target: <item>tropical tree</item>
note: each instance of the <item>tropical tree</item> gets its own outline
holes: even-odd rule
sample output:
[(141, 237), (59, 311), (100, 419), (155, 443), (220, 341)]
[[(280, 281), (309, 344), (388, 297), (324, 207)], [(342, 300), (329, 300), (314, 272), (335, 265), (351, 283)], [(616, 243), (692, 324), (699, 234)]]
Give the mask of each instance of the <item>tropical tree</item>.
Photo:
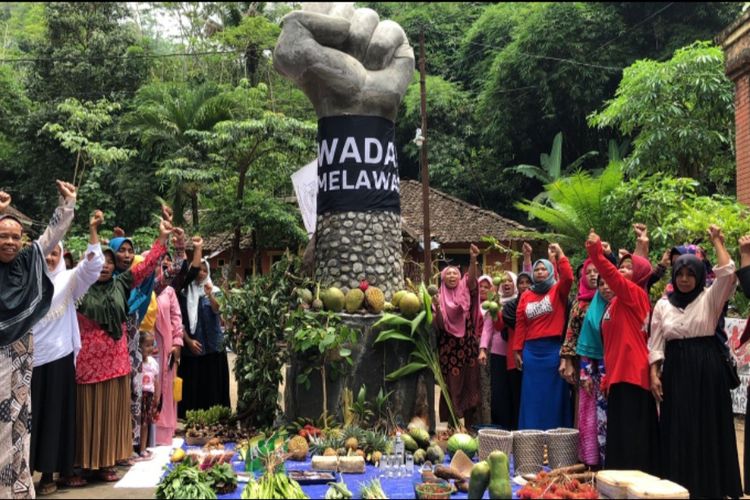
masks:
[[(267, 87), (261, 84), (251, 89), (245, 84), (233, 89), (232, 96), (238, 110), (236, 118), (219, 122), (209, 131), (196, 132), (196, 137), (208, 150), (213, 167), (222, 172), (222, 184), (231, 186), (234, 196), (230, 199), (219, 197), (222, 201), (211, 225), (216, 229), (231, 230), (233, 234), (231, 260), (232, 264), (230, 280), (235, 277), (237, 271), (236, 264), (240, 251), (241, 235), (251, 231), (253, 247), (258, 248), (258, 229), (275, 225), (275, 231), (301, 235), (298, 220), (289, 216), (273, 217), (289, 211), (276, 196), (281, 184), (290, 185), (290, 174), (304, 161), (315, 155), (314, 140), (316, 125), (311, 122), (305, 122), (265, 109), (267, 102)], [(216, 191), (225, 195), (229, 192), (225, 187)], [(298, 230), (289, 229), (290, 224)]]
[(203, 185), (217, 178), (220, 173), (210, 167), (205, 150), (201, 149), (198, 139), (200, 133), (210, 131), (219, 122), (231, 118), (235, 103), (221, 86), (209, 83), (197, 86), (177, 83), (154, 83), (141, 88), (134, 100), (135, 109), (123, 119), (123, 126), (139, 140), (143, 147), (144, 157), (158, 165), (157, 175), (169, 186), (169, 197), (175, 212), (175, 222), (181, 225), (184, 221), (185, 196), (190, 199), (193, 225), (199, 225), (198, 195)]
[[(552, 147), (549, 154), (543, 152), (540, 156), (540, 166), (524, 164), (511, 167), (511, 171), (525, 175), (527, 177), (536, 179), (540, 181), (544, 184), (550, 184), (561, 178), (564, 172), (562, 168), (562, 145), (563, 141), (562, 132), (558, 132), (554, 137)], [(581, 167), (584, 161), (590, 157), (598, 155), (598, 151), (589, 151), (575, 160), (566, 167), (565, 171), (573, 171)], [(547, 198), (546, 192), (542, 192), (534, 199), (538, 201)]]
[(613, 235), (619, 233), (619, 228), (612, 224), (607, 200), (610, 194), (621, 185), (623, 178), (621, 163), (611, 162), (600, 175), (594, 176), (589, 172), (580, 170), (567, 177), (563, 177), (545, 185), (547, 204), (537, 201), (525, 201), (517, 203), (516, 207), (545, 223), (552, 234), (544, 234), (534, 233), (535, 236), (556, 240), (572, 250), (571, 255), (583, 252), (581, 244), (585, 241), (590, 228), (594, 228), (605, 238), (609, 238)]
[(589, 124), (600, 128), (612, 127), (622, 134), (633, 138), (633, 151), (625, 160), (626, 170), (631, 174), (664, 172), (680, 176), (694, 178), (723, 190), (731, 186), (734, 178), (734, 86), (724, 73), (724, 55), (722, 49), (707, 42), (698, 42), (676, 51), (669, 61), (641, 60), (626, 68), (614, 99), (606, 101), (604, 109), (589, 116)]

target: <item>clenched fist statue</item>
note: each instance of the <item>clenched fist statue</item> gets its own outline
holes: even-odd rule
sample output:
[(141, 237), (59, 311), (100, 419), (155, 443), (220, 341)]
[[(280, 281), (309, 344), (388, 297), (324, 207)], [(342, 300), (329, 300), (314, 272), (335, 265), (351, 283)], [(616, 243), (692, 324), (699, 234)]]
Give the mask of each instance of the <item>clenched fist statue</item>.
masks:
[(401, 101), (412, 78), (414, 69), (414, 54), (403, 30), (397, 23), (388, 20), (380, 21), (377, 12), (367, 8), (355, 9), (352, 3), (304, 3), (302, 10), (288, 13), (282, 21), (282, 30), (274, 52), (274, 66), (280, 73), (296, 83), (310, 99), (319, 118), (344, 115), (356, 115), (379, 116), (394, 122)]

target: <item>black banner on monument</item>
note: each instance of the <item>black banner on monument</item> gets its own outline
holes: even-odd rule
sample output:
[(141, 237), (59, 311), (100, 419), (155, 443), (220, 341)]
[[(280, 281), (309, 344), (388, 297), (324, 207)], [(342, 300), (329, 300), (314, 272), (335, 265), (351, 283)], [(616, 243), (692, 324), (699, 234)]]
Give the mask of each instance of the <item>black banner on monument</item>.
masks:
[(372, 210), (400, 213), (399, 175), (395, 144), (395, 123), (380, 117), (355, 115), (322, 118), (318, 120), (318, 179), (317, 214), (352, 211), (361, 212)]

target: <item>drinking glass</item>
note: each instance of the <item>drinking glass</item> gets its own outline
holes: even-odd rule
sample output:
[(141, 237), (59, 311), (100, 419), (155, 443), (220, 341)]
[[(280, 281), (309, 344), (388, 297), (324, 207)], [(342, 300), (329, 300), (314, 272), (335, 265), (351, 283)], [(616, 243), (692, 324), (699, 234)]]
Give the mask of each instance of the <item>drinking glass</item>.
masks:
[(403, 477), (403, 471), (404, 457), (403, 453), (398, 452), (395, 456), (395, 464), (394, 468), (396, 472), (396, 477)]
[(386, 477), (391, 478), (398, 477), (398, 471), (396, 461), (396, 455), (390, 454), (386, 456), (387, 463), (386, 470)]
[(412, 453), (407, 452), (405, 456), (405, 467), (406, 477), (410, 477), (413, 475), (414, 469), (414, 458)]

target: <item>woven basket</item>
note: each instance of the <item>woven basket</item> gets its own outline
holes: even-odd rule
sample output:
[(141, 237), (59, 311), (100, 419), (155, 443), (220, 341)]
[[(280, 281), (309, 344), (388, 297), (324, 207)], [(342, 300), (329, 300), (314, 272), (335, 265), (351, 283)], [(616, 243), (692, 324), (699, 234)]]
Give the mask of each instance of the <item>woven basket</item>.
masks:
[(531, 474), (539, 472), (542, 469), (544, 461), (544, 450), (547, 436), (544, 431), (534, 430), (521, 430), (512, 432), (513, 442), (513, 448), (515, 475)]
[(480, 429), (478, 433), (479, 445), (479, 460), (486, 460), (491, 451), (498, 450), (504, 452), (509, 458), (513, 450), (513, 434), (509, 431), (498, 429)]
[(578, 446), (579, 430), (570, 428), (559, 428), (546, 431), (547, 439), (549, 467), (553, 469), (561, 467), (571, 466), (578, 463)]

